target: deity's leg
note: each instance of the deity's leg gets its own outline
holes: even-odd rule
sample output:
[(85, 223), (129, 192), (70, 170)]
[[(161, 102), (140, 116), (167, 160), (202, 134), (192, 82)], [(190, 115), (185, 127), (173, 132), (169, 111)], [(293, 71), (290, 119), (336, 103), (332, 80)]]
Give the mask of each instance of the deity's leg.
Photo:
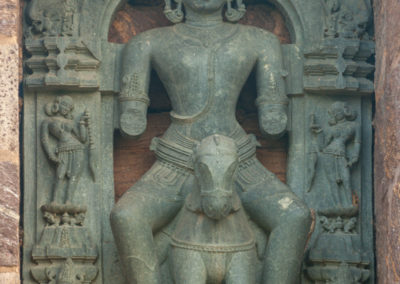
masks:
[(321, 160), (321, 164), (324, 170), (325, 175), (328, 181), (328, 185), (326, 187), (325, 199), (331, 200), (331, 207), (336, 208), (341, 207), (341, 202), (338, 189), (339, 191), (338, 179), (342, 178), (340, 174), (336, 157), (332, 155), (328, 154), (322, 154), (320, 158)]
[(239, 171), (239, 184), (243, 191), (239, 193), (244, 207), (249, 214), (251, 219), (267, 232), (270, 232), (268, 243), (266, 250), (266, 259), (264, 264), (263, 277), (262, 283), (273, 284), (290, 284), (299, 282), (300, 276), (300, 269), (305, 246), (310, 228), (311, 220), (310, 211), (296, 195), (284, 184), (275, 176), (264, 168), (258, 161), (253, 162), (251, 165)]
[(181, 208), (183, 203), (183, 198), (180, 194), (180, 190), (187, 176), (169, 168), (157, 162), (156, 163), (142, 178), (142, 179), (126, 192), (113, 209), (111, 215), (111, 223), (114, 236), (123, 266), (127, 283), (146, 284), (155, 284), (162, 283), (159, 278), (159, 272), (158, 261), (153, 238), (153, 233), (167, 224), (174, 218)]
[(70, 169), (68, 185), (66, 197), (66, 202), (68, 202), (72, 203), (73, 201), (74, 196), (77, 189), (78, 183), (82, 173), (83, 167), (84, 155), (83, 151), (77, 150), (69, 153), (70, 165), (69, 164)]
[(344, 189), (340, 189), (339, 193), (341, 200), (341, 202), (342, 206), (348, 208), (353, 206), (353, 202), (351, 182), (350, 168), (347, 165), (347, 161), (345, 157), (342, 157), (339, 162), (340, 170), (340, 174), (342, 178), (343, 188)]
[(171, 256), (174, 281), (175, 284), (206, 284), (207, 278), (207, 272), (201, 256), (201, 253), (197, 251), (193, 251), (185, 249), (177, 248), (173, 248)]
[(253, 250), (237, 252), (235, 252), (230, 263), (226, 278), (226, 284), (256, 284), (256, 262), (257, 256), (255, 248)]
[(54, 187), (53, 198), (53, 202), (60, 204), (64, 204), (65, 192), (64, 187), (67, 177), (66, 178), (67, 168), (67, 164), (65, 160), (66, 157), (61, 156), (60, 154), (60, 162), (57, 167), (56, 171), (56, 175)]

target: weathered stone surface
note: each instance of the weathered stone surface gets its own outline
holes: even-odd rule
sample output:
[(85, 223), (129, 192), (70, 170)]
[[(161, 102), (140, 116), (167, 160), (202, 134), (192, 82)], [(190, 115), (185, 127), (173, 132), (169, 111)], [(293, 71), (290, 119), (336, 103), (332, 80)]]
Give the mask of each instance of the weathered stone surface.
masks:
[(16, 36), (18, 33), (19, 14), (18, 7), (18, 1), (14, 0), (2, 0), (0, 3), (0, 12), (2, 16), (1, 15), (0, 24), (0, 35), (6, 36), (8, 37), (12, 36)]
[(0, 162), (0, 253), (0, 266), (14, 266), (19, 264), (19, 244), (18, 235), (19, 213), (19, 169), (17, 165), (9, 162)]
[(18, 95), (19, 75), (19, 47), (18, 43), (19, 23), (19, 9), (17, 0), (5, 0), (0, 2), (0, 11), (1, 15), (0, 20), (0, 283), (14, 284), (19, 282), (19, 238), (18, 234), (19, 218), (19, 112), (19, 99)]
[(0, 44), (0, 160), (7, 160), (18, 161), (19, 141), (18, 131), (19, 127), (18, 108), (18, 86), (19, 82), (18, 73), (18, 66), (19, 62), (18, 53), (18, 45), (16, 44), (5, 44), (7, 45)]
[(18, 284), (20, 283), (20, 279), (19, 274), (18, 272), (2, 272), (0, 268), (0, 284)]
[(377, 48), (375, 84), (376, 90), (376, 115), (374, 124), (375, 128), (375, 201), (376, 231), (376, 245), (377, 261), (378, 283), (400, 283), (400, 166), (400, 110), (399, 106), (400, 98), (400, 39), (399, 35), (400, 29), (400, 23), (398, 17), (400, 13), (400, 2), (396, 0), (389, 0), (381, 1), (374, 1), (375, 7), (375, 31)]

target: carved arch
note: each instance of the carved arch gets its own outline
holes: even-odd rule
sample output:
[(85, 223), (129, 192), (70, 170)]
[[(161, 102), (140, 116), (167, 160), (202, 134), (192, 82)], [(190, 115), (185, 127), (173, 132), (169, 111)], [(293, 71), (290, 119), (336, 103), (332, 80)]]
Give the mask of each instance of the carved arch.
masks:
[[(302, 46), (304, 41), (304, 30), (303, 23), (298, 10), (295, 4), (288, 0), (267, 0), (266, 2), (273, 3), (284, 16), (291, 35), (292, 43)], [(107, 41), (108, 34), (110, 25), (116, 12), (123, 5), (128, 1), (126, 0), (111, 0), (104, 4), (99, 15), (98, 21), (98, 25), (96, 25), (96, 33), (101, 40)]]

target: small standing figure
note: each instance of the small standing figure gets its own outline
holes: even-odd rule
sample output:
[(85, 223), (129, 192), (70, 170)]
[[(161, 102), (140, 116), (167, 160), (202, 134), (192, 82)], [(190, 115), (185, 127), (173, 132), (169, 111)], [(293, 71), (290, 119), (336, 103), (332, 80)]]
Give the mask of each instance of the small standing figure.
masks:
[[(329, 125), (325, 130), (315, 123), (313, 114), (310, 129), (315, 134), (324, 133), (323, 138), (319, 145), (318, 159), (329, 183), (327, 196), (333, 203), (331, 207), (322, 210), (327, 214), (333, 214), (338, 216), (349, 215), (354, 215), (357, 211), (357, 207), (353, 203), (353, 199), (351, 181), (351, 175), (350, 171), (352, 166), (358, 162), (361, 142), (360, 140), (361, 136), (359, 124), (355, 120), (358, 114), (351, 109), (345, 102), (335, 102), (330, 107), (328, 111), (329, 119)], [(315, 164), (313, 171), (311, 175), (315, 175)]]
[[(41, 139), (42, 145), (50, 161), (56, 165), (56, 179), (54, 187), (53, 202), (59, 204), (71, 203), (79, 180), (80, 179), (85, 158), (84, 153), (85, 144), (88, 137), (88, 129), (90, 121), (90, 116), (88, 111), (84, 112), (79, 121), (79, 126), (74, 120), (72, 114), (74, 107), (72, 98), (68, 96), (60, 96), (55, 99), (53, 103), (47, 104), (45, 108), (46, 113), (49, 118), (45, 119), (41, 128)], [(50, 136), (54, 137), (57, 141), (56, 148), (51, 147)], [(64, 190), (66, 182), (67, 184), (66, 190)]]
[(328, 38), (333, 38), (337, 37), (337, 32), (338, 34), (337, 28), (337, 24), (341, 6), (339, 0), (325, 0), (325, 6), (327, 11), (328, 17), (327, 15), (327, 20), (325, 32), (325, 36)]

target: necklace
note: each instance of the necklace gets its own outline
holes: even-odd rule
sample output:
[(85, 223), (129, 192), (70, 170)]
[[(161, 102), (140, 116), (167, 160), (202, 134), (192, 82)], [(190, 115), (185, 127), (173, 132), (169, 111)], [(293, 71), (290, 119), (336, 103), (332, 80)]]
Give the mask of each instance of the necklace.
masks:
[(218, 43), (227, 39), (231, 37), (236, 33), (238, 29), (238, 25), (234, 24), (222, 23), (215, 26), (209, 27), (205, 27), (195, 26), (187, 24), (179, 24), (174, 26), (174, 32), (185, 39), (184, 43), (187, 43), (191, 45), (202, 46), (206, 48), (214, 46)]

